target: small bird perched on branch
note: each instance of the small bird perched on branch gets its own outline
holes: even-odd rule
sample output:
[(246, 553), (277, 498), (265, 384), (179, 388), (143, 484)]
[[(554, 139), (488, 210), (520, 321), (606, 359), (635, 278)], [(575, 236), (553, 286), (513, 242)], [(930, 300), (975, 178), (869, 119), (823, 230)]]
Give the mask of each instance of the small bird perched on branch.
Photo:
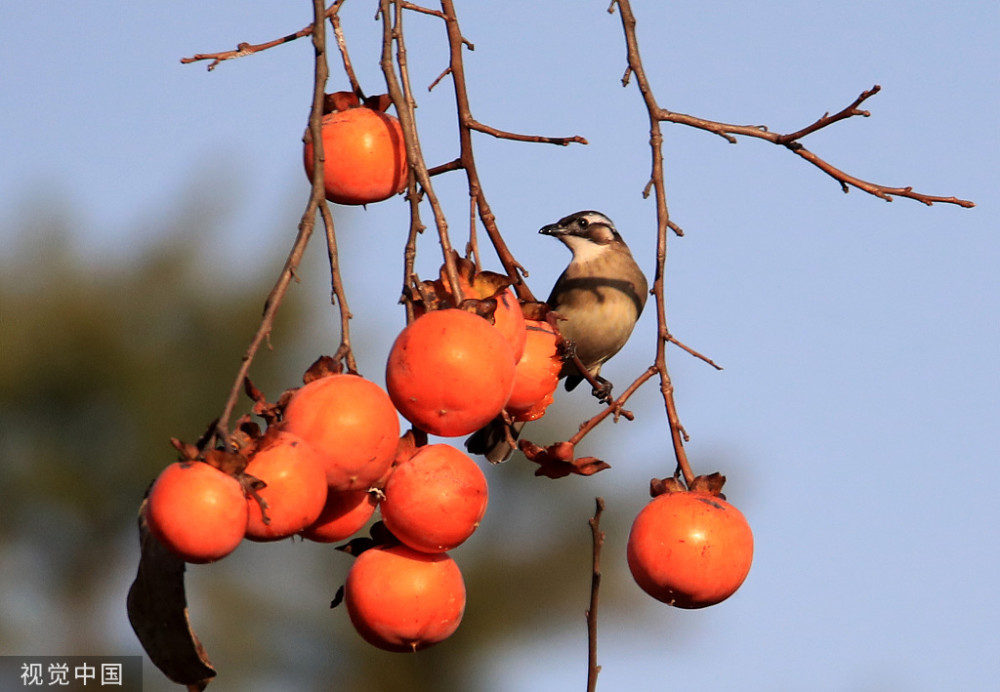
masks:
[[(539, 233), (557, 238), (573, 252), (572, 260), (555, 283), (547, 302), (560, 318), (557, 322), (560, 332), (585, 369), (600, 384), (593, 393), (603, 400), (610, 398), (610, 383), (599, 376), (602, 365), (623, 347), (630, 336), (648, 297), (648, 282), (610, 218), (600, 212), (588, 210), (574, 213), (540, 229)], [(504, 434), (502, 419), (498, 419), (469, 438), (465, 446), (472, 453), (484, 454), (493, 464), (507, 459), (513, 451)], [(565, 387), (571, 391), (584, 379), (573, 358), (568, 357), (559, 376), (566, 378)], [(511, 432), (515, 439), (524, 423), (515, 423)]]

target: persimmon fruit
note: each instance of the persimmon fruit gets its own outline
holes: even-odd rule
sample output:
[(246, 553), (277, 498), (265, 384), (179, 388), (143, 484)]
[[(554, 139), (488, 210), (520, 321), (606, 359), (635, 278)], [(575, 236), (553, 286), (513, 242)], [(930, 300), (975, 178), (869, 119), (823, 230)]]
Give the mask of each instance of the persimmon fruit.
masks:
[(658, 600), (680, 608), (693, 609), (714, 605), (728, 598), (741, 586), (750, 569), (753, 553), (753, 536), (748, 523), (740, 511), (721, 498), (708, 492), (670, 492), (657, 496), (641, 510), (633, 523), (627, 545), (627, 560), (634, 579), (643, 590)]
[(495, 417), (506, 404), (513, 386), (515, 367), (510, 344), (486, 319), (460, 309), (443, 309), (429, 312), (416, 319), (399, 334), (393, 345), (387, 362), (386, 379), (388, 393), (399, 412), (418, 428), (432, 434), (448, 437), (464, 435), (476, 431)]
[(315, 521), (300, 532), (303, 537), (312, 541), (329, 543), (342, 540), (351, 536), (361, 529), (373, 515), (377, 504), (371, 493), (357, 490), (335, 491), (330, 490), (326, 502), (321, 512)]
[(345, 586), (345, 601), (351, 621), (358, 633), (371, 645), (393, 652), (414, 652), (440, 642), (452, 635), (461, 622), (466, 602), (466, 593), (463, 577), (456, 563), (446, 554), (429, 554), (416, 551), (404, 545), (377, 547), (365, 551), (358, 556), (348, 573)]
[[(322, 118), (322, 135), (325, 161), (323, 169), (326, 198), (334, 203), (349, 205), (360, 205), (382, 201), (402, 191), (407, 183), (407, 165), (404, 141), (401, 126), (395, 117), (372, 108), (360, 106), (329, 113)], [(313, 144), (307, 133), (304, 149), (304, 162), (307, 175), (311, 182), (314, 173)]]
[(559, 338), (551, 325), (544, 321), (528, 320), (526, 324), (526, 341), (523, 355), (516, 365), (514, 386), (506, 407), (512, 418), (517, 421), (531, 421), (540, 418), (553, 400), (553, 394), (557, 388), (562, 361), (557, 344)]
[(448, 444), (432, 444), (421, 448), (413, 456), (396, 466), (384, 488), (384, 497), (380, 509), (385, 526), (403, 543), (421, 552), (436, 553), (448, 551), (464, 542), (477, 528), (486, 510), (488, 499), (487, 481), (481, 469), (469, 456)]
[(247, 503), (240, 481), (203, 461), (184, 461), (170, 464), (159, 475), (150, 490), (145, 508), (146, 522), (153, 535), (178, 556), (190, 563), (210, 563), (225, 557), (239, 545), (245, 534), (248, 521)]
[(249, 517), (246, 533), (248, 539), (260, 541), (278, 540), (293, 535), (316, 521), (326, 502), (327, 492), (326, 470), (322, 459), (314, 449), (299, 437), (287, 431), (278, 431), (266, 435), (250, 459), (244, 472), (263, 481), (267, 486), (256, 492), (267, 505), (263, 511), (257, 499), (252, 496), (247, 497)]
[(301, 437), (320, 454), (325, 466), (328, 486), (334, 491), (366, 490), (389, 470), (394, 458), (399, 438), (399, 418), (390, 398), (378, 385), (357, 375), (335, 374), (313, 380), (296, 391), (285, 408), (282, 425), (285, 430)]

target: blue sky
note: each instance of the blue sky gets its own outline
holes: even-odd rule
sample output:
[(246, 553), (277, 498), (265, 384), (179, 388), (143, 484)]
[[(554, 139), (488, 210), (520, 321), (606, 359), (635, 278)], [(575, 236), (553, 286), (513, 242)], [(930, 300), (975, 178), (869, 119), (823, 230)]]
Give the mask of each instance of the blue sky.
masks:
[[(873, 116), (846, 121), (804, 140), (811, 150), (862, 179), (975, 200), (975, 210), (842, 193), (834, 181), (782, 149), (747, 139), (734, 146), (713, 135), (665, 124), (668, 203), (687, 236), (670, 240), (667, 292), (670, 328), (679, 338), (726, 367), (719, 373), (673, 349), (670, 362), (694, 468), (729, 475), (728, 494), (752, 522), (758, 546), (754, 567), (742, 590), (722, 606), (695, 613), (676, 613), (633, 594), (604, 609), (601, 689), (695, 689), (907, 690), (984, 689), (999, 677), (997, 614), (1000, 379), (1000, 243), (996, 200), (1000, 151), (997, 131), (1000, 10), (994, 2), (888, 2), (792, 3), (765, 0), (755, 3), (634, 3), (645, 66), (662, 107), (708, 118), (790, 132), (843, 107), (875, 83), (884, 90), (865, 104)], [(212, 246), (218, 262), (276, 272), (308, 193), (299, 151), (311, 90), (311, 47), (304, 40), (206, 71), (204, 64), (180, 65), (180, 57), (272, 39), (308, 24), (310, 3), (187, 2), (73, 5), (46, 10), (35, 2), (0, 5), (0, 243), (10, 242), (13, 222), (38, 199), (69, 199), (80, 245), (94, 262), (121, 261), (165, 231), (158, 216), (206, 192), (229, 214), (228, 229)], [(647, 118), (636, 88), (619, 85), (625, 65), (620, 23), (603, 2), (458, 4), (464, 34), (477, 48), (465, 56), (474, 116), (495, 127), (528, 133), (585, 136), (591, 145), (560, 148), (475, 138), (477, 161), (494, 213), (537, 294), (544, 295), (569, 256), (536, 230), (577, 209), (597, 208), (611, 216), (651, 275), (656, 211), (640, 194), (649, 174)], [(376, 379), (396, 326), (381, 316), (397, 299), (407, 206), (397, 199), (362, 211), (338, 212), (355, 328), (386, 347), (359, 354), (361, 370)], [(651, 385), (635, 399), (636, 424), (595, 434), (591, 452), (610, 460), (615, 469), (588, 480), (593, 495), (633, 489), (616, 511), (632, 515), (644, 504), (647, 479), (671, 473), (662, 408)], [(458, 149), (449, 81), (425, 93), (446, 63), (442, 28), (434, 18), (411, 16), (407, 36), (424, 150), (431, 165), (453, 158)], [(543, 662), (526, 655), (538, 639), (504, 652), (521, 662), (514, 672), (497, 656), (483, 671), (497, 690), (576, 689), (583, 687), (580, 642), (573, 633), (543, 635), (553, 657)], [(356, 67), (368, 92), (379, 92), (378, 29), (370, 3), (350, 2), (344, 21)], [(648, 312), (629, 346), (604, 372), (625, 383), (652, 359), (656, 318)], [(434, 180), (457, 238), (467, 222), (467, 201), (460, 173)], [(429, 276), (440, 261), (430, 236), (422, 241), (420, 272)], [(608, 560), (624, 556), (623, 536), (610, 536)], [(334, 63), (331, 90), (345, 86)]]

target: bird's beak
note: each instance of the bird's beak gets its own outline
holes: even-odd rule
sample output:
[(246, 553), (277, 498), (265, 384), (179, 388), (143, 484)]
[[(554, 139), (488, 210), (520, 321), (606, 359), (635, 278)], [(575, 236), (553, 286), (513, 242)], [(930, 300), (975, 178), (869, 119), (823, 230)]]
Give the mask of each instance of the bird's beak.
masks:
[(544, 226), (539, 231), (540, 234), (554, 236), (561, 236), (567, 234), (567, 229), (563, 226), (557, 223)]

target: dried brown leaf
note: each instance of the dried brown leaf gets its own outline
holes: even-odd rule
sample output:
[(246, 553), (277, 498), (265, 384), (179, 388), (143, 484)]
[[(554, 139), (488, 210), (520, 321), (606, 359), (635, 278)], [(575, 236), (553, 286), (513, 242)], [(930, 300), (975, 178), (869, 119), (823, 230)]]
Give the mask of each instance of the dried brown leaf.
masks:
[(139, 530), (141, 549), (141, 557), (136, 577), (127, 595), (127, 609), (129, 620), (139, 640), (150, 659), (169, 679), (190, 689), (203, 690), (216, 674), (204, 648), (192, 629), (189, 621), (184, 583), (185, 563), (166, 548), (150, 533), (144, 519), (145, 499), (139, 513)]

